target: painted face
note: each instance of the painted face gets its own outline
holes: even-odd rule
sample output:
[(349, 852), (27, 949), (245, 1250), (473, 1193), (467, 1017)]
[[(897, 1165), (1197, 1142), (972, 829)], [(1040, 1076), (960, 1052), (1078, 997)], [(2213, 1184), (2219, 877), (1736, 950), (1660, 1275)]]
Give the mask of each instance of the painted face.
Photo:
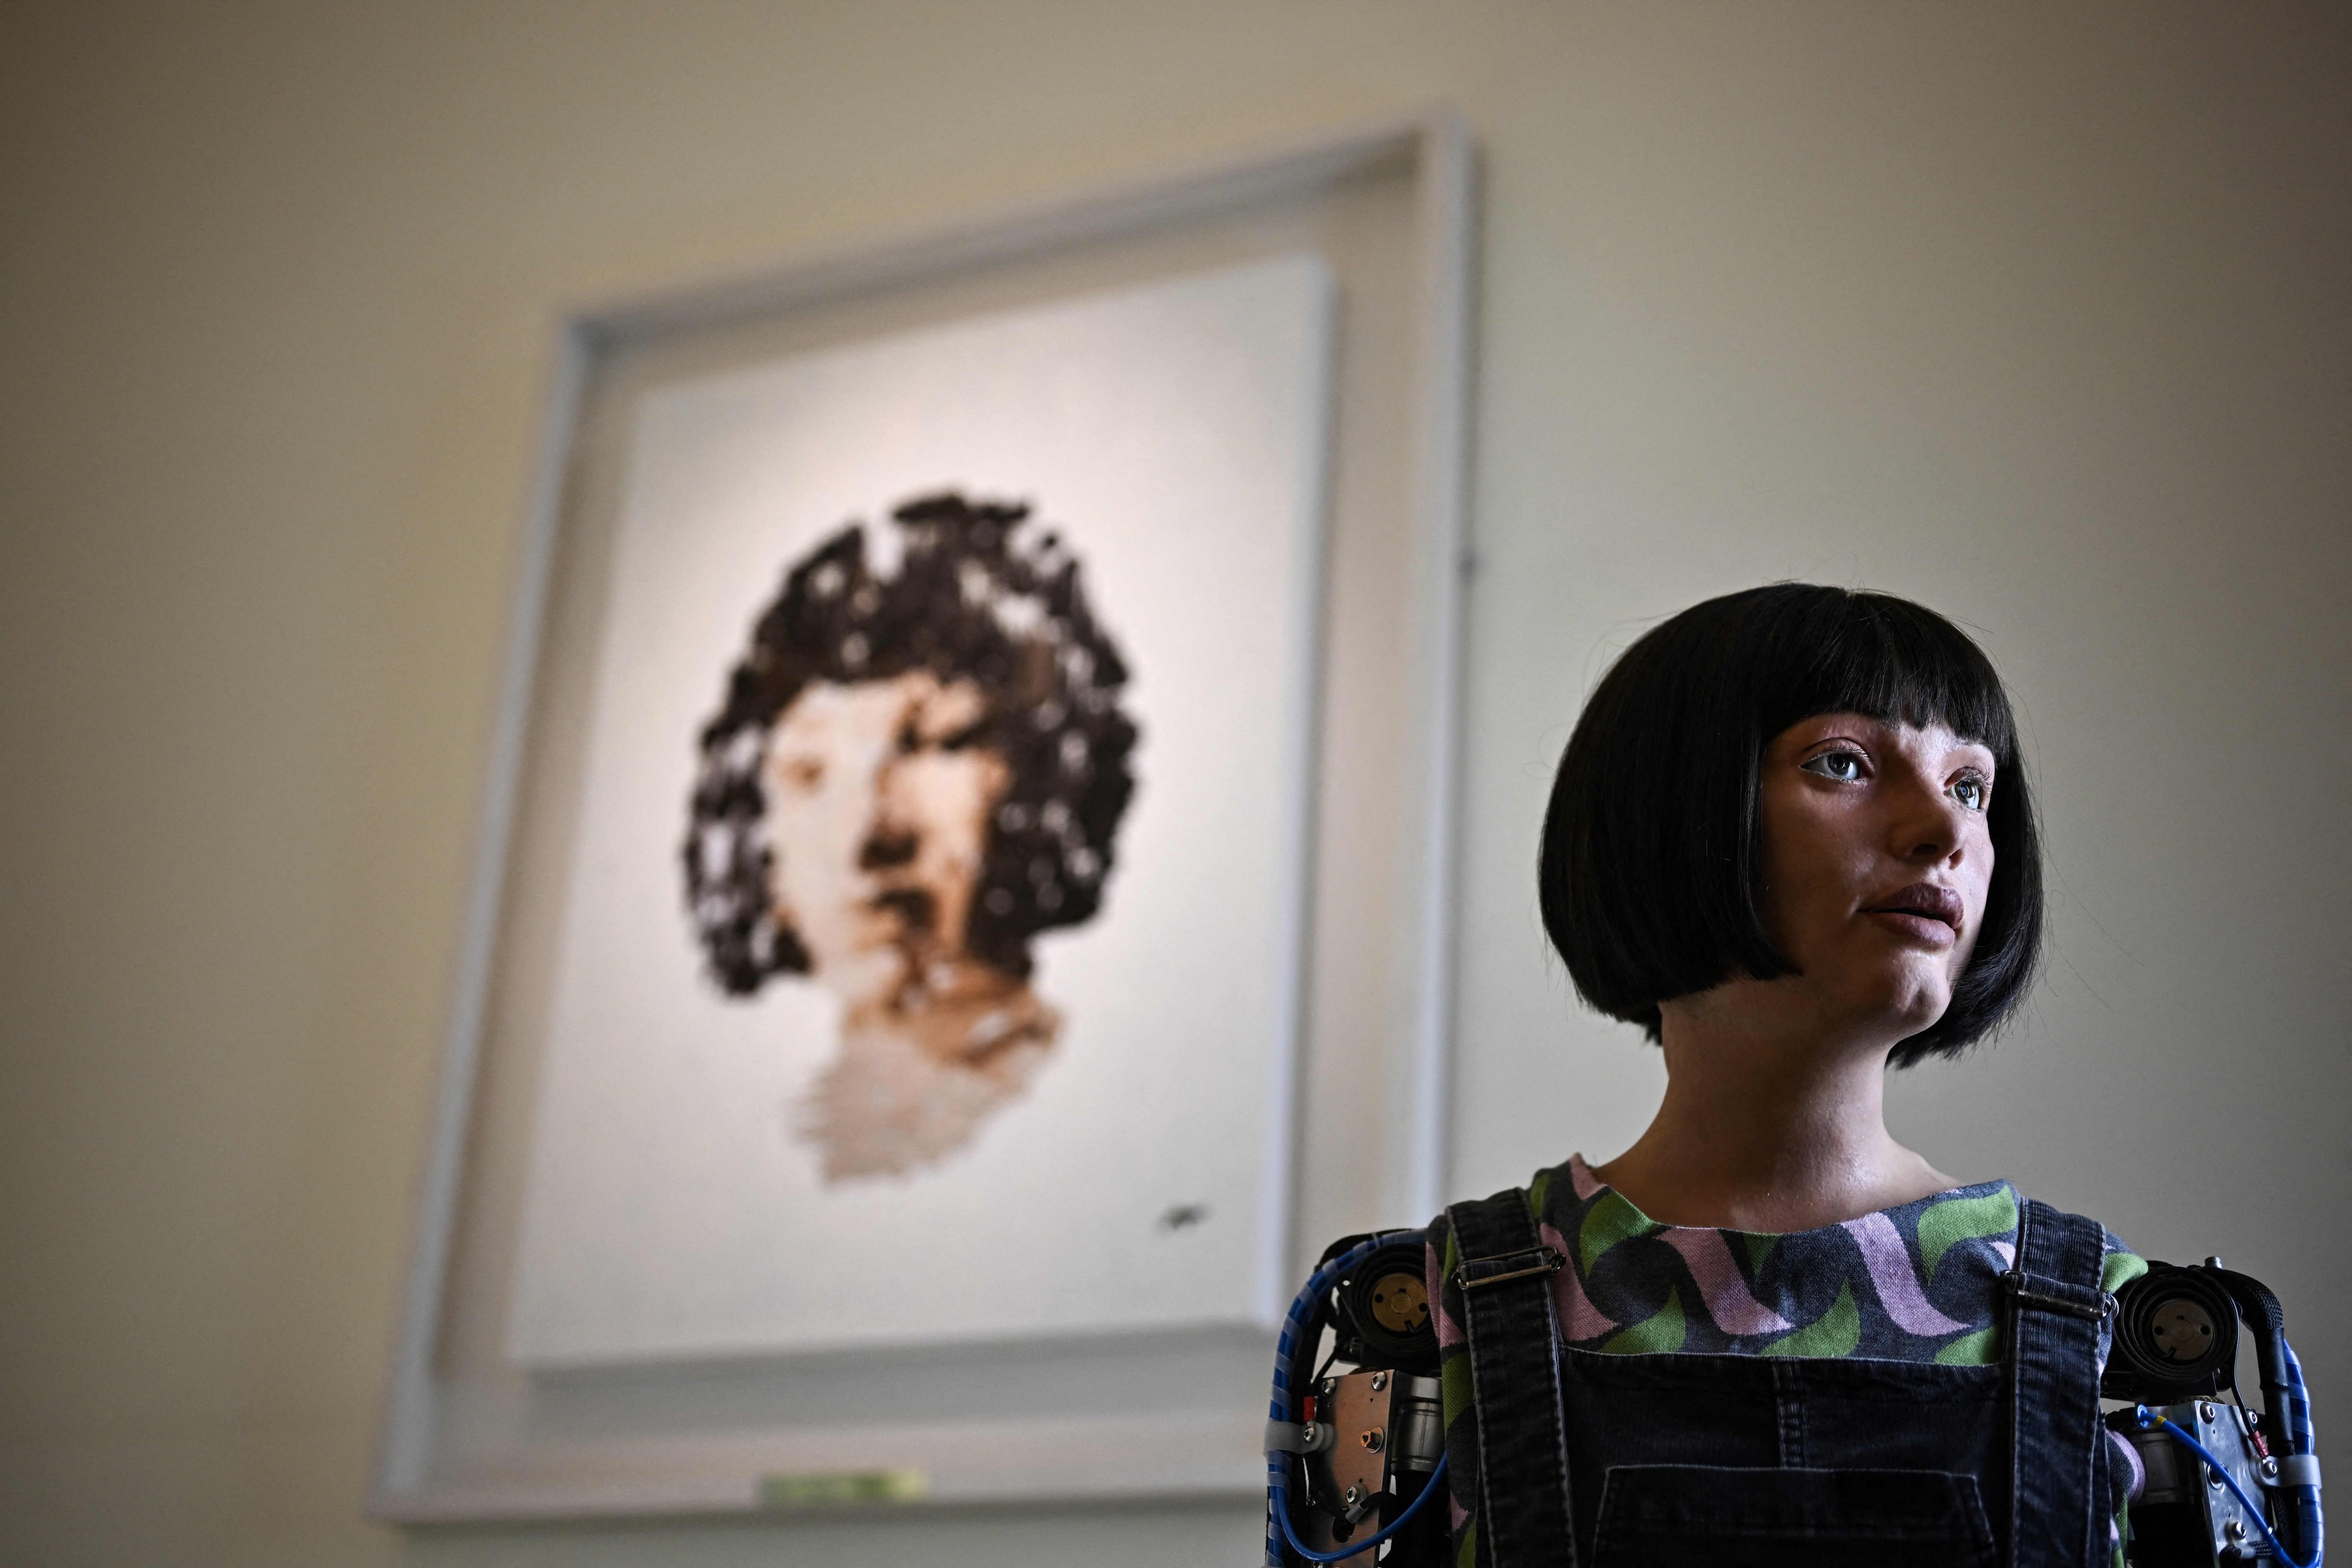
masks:
[(797, 696), (771, 730), (762, 767), (767, 830), (775, 858), (770, 897), (811, 955), (816, 976), (851, 1000), (877, 1000), (892, 994), (930, 963), (961, 955), (992, 813), (1010, 780), (1002, 757), (969, 742), (985, 710), (981, 690), (970, 681), (947, 685), (919, 670), (888, 679), (852, 684), (812, 683)]
[(1975, 945), (1994, 866), (1988, 820), (1996, 765), (1990, 749), (1937, 726), (1919, 728), (1841, 712), (1807, 718), (1776, 736), (1766, 749), (1759, 779), (1763, 879), (1759, 900), (1769, 937), (1830, 1011), (1844, 1016), (1894, 1018), (1913, 1035), (1941, 1017)]

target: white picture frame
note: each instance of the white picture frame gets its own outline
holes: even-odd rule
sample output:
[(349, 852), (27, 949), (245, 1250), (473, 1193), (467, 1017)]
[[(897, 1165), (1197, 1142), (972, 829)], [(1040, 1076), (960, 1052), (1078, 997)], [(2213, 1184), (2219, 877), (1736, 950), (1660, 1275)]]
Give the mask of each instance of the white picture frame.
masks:
[[(1128, 186), (564, 314), (556, 331), (540, 469), (527, 523), (446, 1049), (371, 1507), (394, 1522), (1247, 1494), (1260, 1484), (1255, 1409), (1283, 1289), (1332, 1235), (1426, 1219), (1443, 1199), (1460, 629), (1467, 559), (1465, 491), (1474, 163), (1466, 128), (1444, 111), (1372, 124)], [(1256, 1228), (1255, 1322), (770, 1353), (646, 1355), (572, 1369), (526, 1369), (499, 1355), (538, 1062), (516, 1043), (547, 960), (532, 811), (579, 762), (580, 702), (549, 650), (577, 646), (596, 544), (586, 536), (611, 387), (661, 353), (765, 356), (1300, 253), (1328, 263), (1341, 300), (1321, 633), (1305, 670), (1296, 816), (1299, 874), (1289, 935), (1304, 1046), (1289, 1052), (1265, 1124), (1272, 1207)]]

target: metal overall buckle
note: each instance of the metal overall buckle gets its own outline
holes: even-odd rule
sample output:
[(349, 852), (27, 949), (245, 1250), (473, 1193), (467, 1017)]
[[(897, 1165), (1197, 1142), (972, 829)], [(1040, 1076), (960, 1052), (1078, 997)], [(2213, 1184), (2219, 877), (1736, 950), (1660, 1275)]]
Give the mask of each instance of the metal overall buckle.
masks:
[(2117, 1305), (2116, 1297), (2105, 1291), (2098, 1292), (2095, 1304), (2031, 1289), (2022, 1271), (2013, 1268), (2000, 1276), (2007, 1291), (2020, 1306), (2060, 1312), (2088, 1321), (2104, 1322), (2114, 1317)]
[[(1535, 1276), (1557, 1273), (1567, 1262), (1564, 1254), (1548, 1245), (1496, 1257), (1463, 1260), (1455, 1276), (1464, 1292), (1499, 1283)], [(1473, 1276), (1472, 1269), (1485, 1265), (1495, 1270)]]

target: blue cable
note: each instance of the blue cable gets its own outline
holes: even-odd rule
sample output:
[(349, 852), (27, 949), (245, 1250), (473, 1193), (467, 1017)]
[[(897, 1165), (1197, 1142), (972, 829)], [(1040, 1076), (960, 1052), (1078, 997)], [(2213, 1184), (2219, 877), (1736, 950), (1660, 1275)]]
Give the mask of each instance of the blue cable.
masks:
[[(1269, 1568), (1286, 1568), (1284, 1545), (1315, 1563), (1336, 1563), (1379, 1546), (1405, 1526), (1441, 1487), (1447, 1470), (1444, 1454), (1417, 1496), (1392, 1522), (1368, 1538), (1330, 1554), (1318, 1552), (1299, 1542), (1288, 1509), (1289, 1468), (1286, 1453), (1267, 1453), (1269, 1514), (1266, 1563)], [(1391, 1232), (1373, 1237), (1318, 1269), (1296, 1296), (1278, 1337), (1270, 1404), (1270, 1421), (1286, 1424), (1293, 1419), (1291, 1378), (1296, 1357), (1307, 1321), (1328, 1287), (1379, 1247), (1421, 1233)]]
[[(1334, 1280), (1373, 1251), (1380, 1242), (1375, 1237), (1318, 1268), (1296, 1296), (1279, 1332), (1273, 1373), (1269, 1421), (1286, 1424), (1292, 1420), (1291, 1378), (1298, 1344), (1316, 1306)], [(1284, 1454), (1267, 1453), (1269, 1516), (1266, 1528), (1266, 1568), (1286, 1568), (1284, 1544), (1290, 1529), (1287, 1514), (1288, 1468)]]
[[(2298, 1356), (2282, 1332), (2280, 1342), (2286, 1384), (2284, 1400), (2289, 1450), (2295, 1455), (2316, 1455), (2316, 1438), (2307, 1391)], [(2324, 1555), (2324, 1516), (2318, 1486), (2288, 1488), (2297, 1529), (2312, 1556), (2314, 1568)]]
[(2160, 1426), (2200, 1457), (2228, 1487), (2285, 1568), (2321, 1568), (2322, 1552), (2315, 1542), (2313, 1557), (2307, 1563), (2298, 1563), (2290, 1555), (2267, 1521), (2263, 1508), (2247, 1495), (2223, 1461), (2165, 1415), (2139, 1406), (2136, 1415), (2142, 1426)]
[(1282, 1497), (1278, 1514), (1283, 1533), (1292, 1551), (1316, 1563), (1333, 1563), (1376, 1547), (1399, 1532), (1444, 1486), (1447, 1461), (1443, 1456), (1420, 1491), (1393, 1521), (1369, 1538), (1328, 1553), (1315, 1551), (1299, 1541), (1288, 1514), (1286, 1496)]

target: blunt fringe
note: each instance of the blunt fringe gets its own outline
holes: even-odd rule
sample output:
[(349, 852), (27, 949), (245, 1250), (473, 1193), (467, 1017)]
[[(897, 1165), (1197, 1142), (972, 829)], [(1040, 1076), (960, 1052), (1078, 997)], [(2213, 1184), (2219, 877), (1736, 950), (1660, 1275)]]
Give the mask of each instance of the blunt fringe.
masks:
[(1569, 741), (1551, 790), (1538, 858), (1539, 901), (1545, 928), (1587, 1005), (1660, 1037), (1661, 1002), (1708, 989), (1738, 973), (1769, 980), (1794, 972), (1768, 939), (1756, 899), (1760, 836), (1759, 769), (1766, 745), (1790, 725), (1823, 712), (1853, 711), (1885, 721), (1940, 725), (1992, 751), (1998, 773), (1988, 821), (1996, 859), (1977, 944), (1942, 1018), (1892, 1051), (1895, 1067), (1958, 1053), (2000, 1028), (2029, 991), (2039, 960), (2044, 913), (2040, 837), (2011, 703), (1989, 658), (1961, 629), (1933, 611), (1897, 596), (1785, 582), (1706, 600), (1658, 625), (1626, 649), (1599, 683)]

